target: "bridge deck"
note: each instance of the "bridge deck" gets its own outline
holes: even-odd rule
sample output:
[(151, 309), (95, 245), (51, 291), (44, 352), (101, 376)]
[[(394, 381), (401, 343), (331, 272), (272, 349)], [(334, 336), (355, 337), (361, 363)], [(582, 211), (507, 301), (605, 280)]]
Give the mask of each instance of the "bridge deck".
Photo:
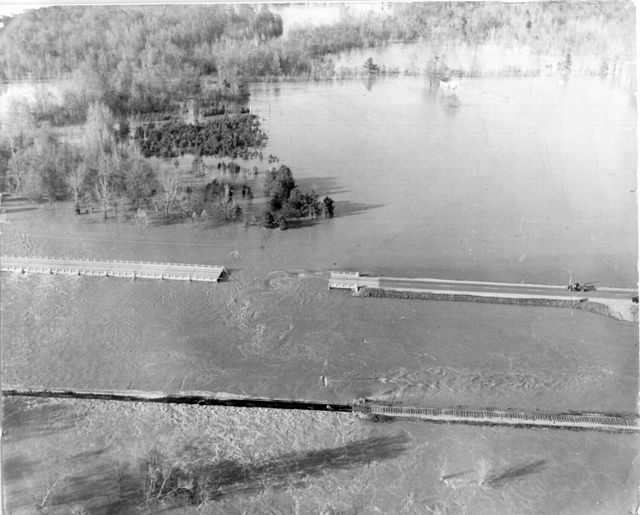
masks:
[(94, 260), (1, 256), (0, 261), (0, 271), (44, 273), (53, 274), (139, 278), (215, 282), (219, 281), (226, 269), (221, 266), (216, 266), (189, 264), (165, 263), (104, 260)]
[(387, 406), (367, 404), (353, 407), (355, 411), (367, 414), (396, 417), (415, 418), (437, 422), (484, 424), (493, 425), (524, 426), (591, 430), (640, 432), (640, 421), (637, 417), (600, 414), (562, 414), (534, 412), (465, 409), (461, 408), (436, 408)]

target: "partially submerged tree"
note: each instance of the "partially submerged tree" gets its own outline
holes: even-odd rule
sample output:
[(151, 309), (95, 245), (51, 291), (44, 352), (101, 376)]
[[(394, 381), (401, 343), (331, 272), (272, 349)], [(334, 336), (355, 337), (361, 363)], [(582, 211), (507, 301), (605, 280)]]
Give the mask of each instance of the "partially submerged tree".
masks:
[(137, 209), (141, 199), (148, 198), (156, 187), (157, 179), (154, 169), (144, 157), (140, 151), (139, 147), (133, 142), (131, 142), (121, 150), (124, 158), (124, 187), (127, 198), (133, 207)]
[(378, 65), (374, 63), (374, 62), (371, 56), (365, 61), (364, 65), (365, 71), (366, 71), (370, 74), (376, 74), (380, 72)]
[(158, 180), (161, 187), (164, 198), (164, 214), (168, 219), (171, 207), (175, 202), (180, 191), (180, 183), (178, 175), (175, 171), (169, 168), (162, 168), (158, 175)]
[(72, 167), (68, 176), (67, 177), (67, 183), (71, 191), (76, 208), (78, 208), (85, 184), (85, 182), (88, 176), (89, 170), (85, 162), (79, 162), (76, 166)]
[(87, 153), (90, 158), (97, 158), (98, 155), (104, 153), (112, 153), (115, 149), (115, 130), (116, 120), (110, 109), (104, 103), (96, 101), (90, 104), (87, 111), (87, 121), (85, 127), (85, 145)]
[(104, 214), (104, 218), (107, 218), (109, 208), (112, 202), (116, 197), (122, 186), (120, 172), (121, 160), (117, 153), (103, 153), (98, 161), (94, 186), (94, 195), (100, 206)]
[(323, 200), (323, 202), (322, 213), (324, 218), (332, 218), (334, 214), (334, 202), (330, 197), (326, 196)]

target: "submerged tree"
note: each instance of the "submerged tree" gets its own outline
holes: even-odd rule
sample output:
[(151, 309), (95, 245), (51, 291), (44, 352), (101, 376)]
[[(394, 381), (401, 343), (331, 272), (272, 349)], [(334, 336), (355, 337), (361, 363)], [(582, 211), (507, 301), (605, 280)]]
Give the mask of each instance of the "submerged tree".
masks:
[(379, 65), (375, 64), (371, 56), (365, 61), (364, 66), (365, 70), (370, 74), (374, 74), (379, 73)]
[(164, 196), (164, 213), (166, 218), (168, 218), (171, 206), (173, 205), (180, 191), (180, 182), (177, 173), (167, 167), (162, 169), (158, 175), (158, 179)]

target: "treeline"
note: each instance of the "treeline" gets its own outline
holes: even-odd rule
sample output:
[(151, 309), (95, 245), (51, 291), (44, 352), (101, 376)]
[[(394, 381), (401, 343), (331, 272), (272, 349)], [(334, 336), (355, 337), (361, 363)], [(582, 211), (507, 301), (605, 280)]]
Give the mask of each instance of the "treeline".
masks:
[(533, 52), (582, 55), (589, 54), (609, 61), (635, 59), (635, 8), (630, 1), (615, 0), (602, 2), (529, 2), (520, 4), (472, 2), (422, 2), (393, 4), (389, 16), (372, 14), (359, 18), (348, 18), (336, 24), (293, 29), (283, 40), (282, 19), (264, 6), (237, 5), (51, 7), (27, 12), (13, 19), (0, 33), (0, 80), (74, 76), (75, 96), (103, 100), (116, 114), (163, 110), (190, 96), (239, 99), (246, 95), (242, 84), (249, 79), (331, 76), (335, 72), (330, 54), (349, 49), (369, 47), (391, 41), (428, 41), (435, 44), (448, 42), (516, 44), (530, 45)]
[(74, 85), (67, 103), (79, 100), (87, 105), (90, 101), (100, 100), (117, 114), (158, 111), (172, 108), (187, 97), (197, 95), (208, 98), (241, 99), (247, 95), (243, 88), (243, 78), (238, 72), (235, 62), (224, 55), (247, 40), (258, 46), (282, 34), (282, 19), (265, 9), (257, 9), (251, 6), (192, 5), (184, 6), (53, 7), (29, 11), (13, 19), (0, 33), (0, 80), (33, 79), (72, 76)]
[(473, 2), (422, 2), (394, 4), (392, 14), (388, 16), (369, 15), (365, 17), (313, 28), (302, 28), (291, 32), (290, 39), (299, 47), (305, 47), (310, 54), (317, 57), (350, 49), (372, 47), (382, 42), (395, 41), (410, 42), (425, 40), (433, 44), (452, 42), (479, 44), (490, 42), (511, 46), (515, 43), (530, 45), (534, 52), (592, 54), (605, 58), (635, 59), (635, 7), (631, 1), (615, 0), (592, 2), (573, 1), (553, 2), (497, 3)]
[(112, 112), (104, 104), (94, 103), (89, 106), (85, 133), (81, 148), (61, 140), (51, 126), (46, 123), (34, 126), (13, 127), (12, 131), (4, 132), (8, 139), (5, 143), (10, 153), (7, 171), (0, 176), (0, 186), (3, 191), (20, 194), (33, 200), (45, 198), (48, 202), (73, 198), (76, 203), (89, 200), (99, 203), (106, 213), (112, 202), (121, 197), (127, 197), (133, 203), (151, 194), (159, 185), (155, 171), (141, 153), (137, 145), (133, 142), (119, 129)]
[[(83, 141), (78, 147), (61, 140), (52, 126), (47, 123), (36, 125), (26, 123), (7, 132), (3, 156), (7, 163), (7, 170), (0, 174), (0, 191), (19, 194), (35, 201), (73, 200), (77, 214), (101, 210), (106, 220), (112, 212), (120, 219), (134, 218), (145, 223), (154, 211), (164, 218), (176, 217), (196, 219), (210, 217), (222, 221), (237, 221), (243, 213), (243, 206), (252, 206), (255, 182), (259, 173), (257, 166), (251, 170), (234, 162), (218, 162), (217, 167), (204, 164), (203, 155), (235, 158), (256, 151), (266, 138), (256, 117), (246, 114), (235, 117), (223, 116), (204, 126), (167, 124), (157, 128), (137, 128), (138, 137), (130, 138), (128, 126), (119, 124), (113, 112), (104, 104), (96, 102), (89, 106)], [(335, 203), (327, 196), (321, 202), (316, 191), (300, 191), (289, 168), (281, 166), (266, 172), (264, 185), (267, 201), (261, 220), (254, 217), (253, 223), (285, 229), (292, 220), (333, 217)], [(180, 171), (180, 160), (174, 159), (184, 151), (193, 155), (189, 169)], [(161, 161), (149, 159), (144, 150), (156, 149)], [(269, 155), (268, 162), (278, 161), (275, 156)], [(150, 141), (160, 143), (158, 147), (148, 145)], [(185, 171), (193, 178), (185, 180)]]
[(166, 158), (179, 156), (188, 153), (204, 156), (216, 156), (248, 159), (257, 155), (257, 149), (264, 145), (268, 136), (261, 130), (257, 116), (249, 114), (243, 114), (231, 116), (225, 115), (214, 118), (203, 124), (186, 124), (174, 121), (156, 126), (153, 122), (147, 125), (138, 126), (133, 136), (146, 157), (154, 156)]

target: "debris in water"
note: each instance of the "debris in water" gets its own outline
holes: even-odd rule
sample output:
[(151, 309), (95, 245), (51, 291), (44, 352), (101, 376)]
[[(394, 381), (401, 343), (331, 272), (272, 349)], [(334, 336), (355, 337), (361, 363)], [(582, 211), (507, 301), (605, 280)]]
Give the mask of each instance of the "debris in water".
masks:
[(446, 480), (453, 479), (475, 471), (472, 469), (468, 470), (467, 470), (460, 472), (441, 476), (440, 480), (444, 481), (448, 481)]

